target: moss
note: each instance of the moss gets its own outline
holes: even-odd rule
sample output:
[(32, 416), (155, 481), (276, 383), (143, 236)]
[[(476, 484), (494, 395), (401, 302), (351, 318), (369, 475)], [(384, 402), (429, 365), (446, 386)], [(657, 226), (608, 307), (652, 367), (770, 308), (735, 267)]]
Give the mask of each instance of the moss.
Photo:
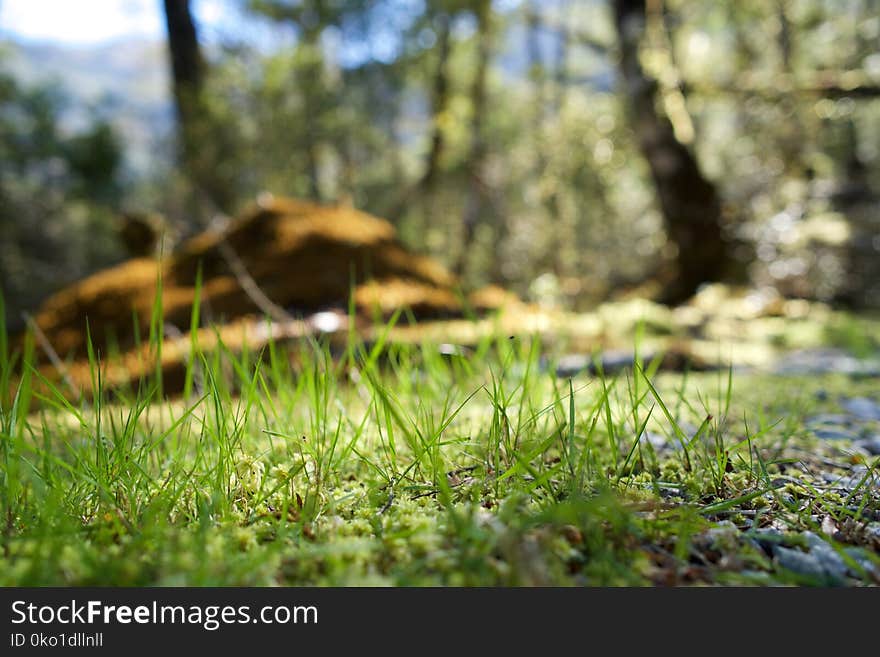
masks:
[[(783, 532), (786, 546), (806, 545), (801, 534), (831, 515), (853, 544), (872, 546), (870, 534), (846, 525), (880, 509), (876, 489), (865, 487), (854, 496), (826, 489), (823, 474), (855, 475), (847, 441), (823, 441), (806, 431), (805, 417), (837, 411), (840, 396), (870, 395), (874, 381), (853, 381), (835, 375), (785, 378), (736, 373), (726, 415), (726, 372), (664, 373), (653, 378), (656, 394), (631, 369), (601, 385), (592, 375), (573, 382), (575, 422), (570, 432), (569, 386), (541, 369), (538, 350), (525, 341), (504, 339), (463, 360), (448, 359), (433, 346), (392, 345), (373, 361), (353, 347), (359, 378), (351, 379), (348, 355), (335, 362), (323, 345), (307, 343), (299, 350), (263, 364), (225, 363), (239, 377), (237, 397), (217, 388), (187, 416), (181, 404), (158, 406), (126, 425), (131, 403), (78, 413), (68, 422), (69, 408), (44, 408), (27, 419), (27, 430), (7, 444), (12, 458), (33, 466), (20, 470), (22, 487), (0, 563), (0, 584), (346, 585), (372, 583), (399, 585), (585, 585), (713, 583), (784, 583), (764, 551), (766, 527)], [(672, 438), (657, 448), (657, 469), (631, 470), (640, 453), (625, 461), (635, 433), (633, 415), (643, 418), (656, 406), (646, 430)], [(686, 457), (658, 400), (662, 400), (688, 436), (711, 414), (704, 436), (689, 443)]]
[[(512, 293), (495, 289), (483, 290), (462, 301), (455, 276), (436, 261), (405, 250), (389, 222), (348, 207), (329, 207), (278, 197), (247, 210), (223, 231), (223, 239), (257, 288), (276, 308), (292, 310), (291, 319), (333, 306), (343, 311), (352, 299), (358, 317), (350, 319), (363, 326), (376, 318), (386, 319), (403, 307), (419, 318), (462, 316), (466, 312), (484, 313), (520, 303)], [(161, 325), (175, 327), (177, 335), (164, 335), (161, 364), (166, 393), (180, 393), (184, 383), (183, 371), (189, 356), (191, 312), (195, 299), (197, 271), (204, 273), (199, 294), (201, 305), (225, 322), (219, 333), (223, 345), (236, 351), (265, 346), (269, 337), (264, 319), (268, 309), (244, 283), (225, 253), (220, 232), (212, 228), (192, 238), (163, 259), (137, 257), (94, 274), (57, 292), (44, 302), (34, 318), (44, 338), (67, 362), (65, 378), (77, 391), (91, 391), (91, 372), (87, 358), (87, 337), (100, 352), (118, 354), (103, 375), (108, 383), (132, 385), (155, 369), (157, 357), (148, 344), (137, 345), (136, 335), (148, 336), (156, 305), (157, 281), (161, 279)], [(319, 334), (323, 328), (306, 323), (288, 322), (291, 326), (275, 328), (281, 338)], [(221, 348), (213, 327), (199, 331), (198, 340), (205, 352)], [(45, 361), (40, 371), (49, 380), (62, 383), (55, 366)], [(337, 316), (335, 330), (344, 336), (349, 318)]]

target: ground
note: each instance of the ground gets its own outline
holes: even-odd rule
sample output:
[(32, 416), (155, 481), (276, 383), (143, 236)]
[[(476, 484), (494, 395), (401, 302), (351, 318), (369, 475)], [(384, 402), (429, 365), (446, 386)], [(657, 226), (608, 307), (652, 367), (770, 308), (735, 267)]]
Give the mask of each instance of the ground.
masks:
[[(93, 355), (92, 394), (75, 401), (32, 368), (4, 356), (1, 381), (19, 381), (3, 404), (0, 585), (773, 585), (876, 585), (880, 579), (880, 491), (876, 472), (880, 432), (876, 322), (811, 306), (798, 313), (765, 310), (725, 329), (738, 339), (718, 337), (724, 313), (716, 308), (669, 312), (627, 302), (599, 309), (590, 316), (554, 316), (562, 330), (509, 332), (502, 316), (481, 333), (473, 324), (377, 325), (366, 339), (356, 333), (267, 341), (261, 352), (228, 350), (220, 338), (187, 360), (185, 395), (161, 401), (157, 376), (111, 390), (100, 378), (105, 364)], [(584, 352), (590, 331), (600, 325), (603, 348)], [(697, 354), (709, 344), (726, 356), (711, 362)], [(691, 352), (670, 359), (685, 344)], [(761, 336), (743, 337), (744, 326)]]

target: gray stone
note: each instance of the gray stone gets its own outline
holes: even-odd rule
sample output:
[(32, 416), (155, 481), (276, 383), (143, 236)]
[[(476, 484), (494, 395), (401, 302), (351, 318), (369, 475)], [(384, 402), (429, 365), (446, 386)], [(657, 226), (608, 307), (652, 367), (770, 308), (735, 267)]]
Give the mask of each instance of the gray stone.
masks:
[(794, 572), (803, 575), (809, 576), (821, 581), (825, 580), (825, 572), (819, 560), (814, 556), (795, 548), (788, 548), (777, 545), (774, 545), (772, 551), (780, 567)]
[(825, 413), (805, 418), (805, 424), (809, 427), (833, 425), (836, 426), (849, 426), (854, 424), (852, 417), (845, 414), (838, 414)]
[(856, 446), (875, 456), (880, 455), (880, 434), (877, 434), (865, 439), (862, 439), (856, 442)]
[[(568, 378), (583, 373), (596, 374), (598, 369), (591, 354), (585, 354), (574, 353), (560, 356), (556, 363), (555, 375), (560, 378)], [(598, 355), (598, 360), (601, 364), (601, 368), (604, 374), (611, 375), (634, 367), (635, 357), (633, 351), (623, 350), (608, 350)], [(648, 363), (653, 359), (654, 354), (642, 354), (643, 362)]]
[(805, 425), (819, 438), (825, 440), (855, 440), (860, 436), (848, 428), (853, 426), (853, 420), (851, 416), (839, 414), (822, 414), (806, 418)]
[(556, 364), (555, 375), (560, 378), (569, 378), (590, 370), (591, 364), (591, 356), (580, 354), (568, 354), (559, 358)]
[[(603, 353), (601, 359), (602, 367), (606, 374), (611, 373), (615, 373), (627, 369), (632, 368), (635, 362), (635, 353), (624, 350), (610, 350)], [(653, 359), (654, 354), (642, 354), (643, 362), (648, 363)]]
[(880, 404), (866, 397), (856, 397), (843, 400), (839, 403), (846, 411), (860, 420), (867, 421), (880, 421)]
[(880, 376), (880, 362), (876, 359), (862, 359), (856, 358), (841, 349), (808, 349), (791, 352), (782, 356), (777, 362), (773, 369), (774, 373), (781, 375), (802, 375), (832, 373), (841, 373), (860, 378), (871, 378)]
[[(868, 556), (868, 552), (864, 548), (858, 547), (848, 547), (843, 550), (851, 558), (867, 573), (878, 574), (878, 565)], [(862, 576), (862, 574), (852, 567), (848, 571), (854, 576)]]
[(805, 531), (800, 534), (805, 541), (807, 547), (811, 550), (817, 547), (820, 547), (826, 545), (825, 541), (815, 533), (810, 531)]
[(831, 571), (826, 568), (827, 560), (812, 552), (804, 552), (795, 548), (788, 548), (777, 545), (773, 547), (773, 553), (780, 567), (805, 576), (813, 578), (822, 584), (844, 584), (846, 568), (843, 575), (839, 573), (835, 564)]
[(658, 433), (646, 430), (642, 435), (640, 439), (643, 443), (646, 442), (656, 449), (661, 449), (666, 447), (670, 447), (674, 449), (681, 447), (677, 442), (670, 443), (666, 436)]
[(829, 484), (837, 487), (848, 493), (860, 486), (863, 491), (870, 487), (876, 488), (880, 486), (880, 476), (868, 477), (863, 483), (864, 473), (850, 476), (836, 474), (829, 472), (823, 472), (821, 475), (822, 479)]
[(714, 539), (739, 535), (739, 530), (733, 522), (728, 520), (718, 522), (715, 526), (705, 530), (704, 535), (710, 539)]
[(778, 530), (770, 528), (761, 528), (750, 532), (751, 537), (763, 546), (770, 548), (769, 547), (782, 544), (786, 542), (786, 535), (782, 532)]
[(842, 556), (822, 538), (812, 532), (804, 532), (810, 552), (819, 562), (827, 574), (835, 581), (841, 581), (845, 578), (849, 568)]
[(858, 435), (850, 431), (843, 429), (825, 428), (812, 429), (815, 436), (823, 440), (854, 440), (858, 438)]

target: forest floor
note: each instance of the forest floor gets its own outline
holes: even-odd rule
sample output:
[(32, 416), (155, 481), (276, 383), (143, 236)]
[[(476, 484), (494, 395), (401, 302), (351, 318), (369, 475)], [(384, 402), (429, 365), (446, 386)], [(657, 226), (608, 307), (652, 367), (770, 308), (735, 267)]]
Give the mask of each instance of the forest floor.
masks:
[(734, 301), (725, 298), (716, 308), (704, 298), (704, 307), (667, 311), (630, 301), (587, 315), (533, 316), (525, 330), (512, 331), (502, 320), (413, 326), (379, 326), (366, 341), (353, 334), (340, 341), (312, 337), (252, 350), (195, 351), (187, 366), (188, 396), (161, 402), (158, 377), (145, 377), (137, 387), (108, 390), (93, 355), (93, 398), (74, 401), (0, 346), (0, 391), (21, 378), (3, 404), (0, 431), (0, 586), (15, 585), (854, 585), (880, 584), (880, 362), (877, 358), (880, 321), (796, 304), (776, 313), (732, 311)]

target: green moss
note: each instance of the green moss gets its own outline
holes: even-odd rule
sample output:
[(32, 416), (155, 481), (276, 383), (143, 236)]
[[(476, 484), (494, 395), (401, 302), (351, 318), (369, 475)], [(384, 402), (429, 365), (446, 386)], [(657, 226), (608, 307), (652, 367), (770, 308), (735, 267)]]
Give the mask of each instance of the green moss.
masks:
[[(48, 404), (13, 432), (8, 409), (3, 409), (4, 458), (20, 467), (0, 473), (4, 517), (10, 517), (0, 557), (0, 585), (632, 585), (673, 582), (700, 554), (703, 583), (774, 583), (774, 563), (741, 534), (746, 529), (772, 526), (788, 530), (787, 545), (798, 545), (797, 531), (817, 531), (817, 514), (831, 515), (840, 523), (879, 511), (876, 488), (864, 488), (852, 496), (828, 489), (820, 475), (855, 473), (847, 441), (822, 441), (806, 430), (805, 419), (818, 413), (836, 413), (841, 396), (872, 395), (872, 383), (836, 375), (787, 378), (735, 373), (728, 400), (727, 373), (662, 373), (652, 378), (652, 394), (641, 372), (630, 370), (604, 381), (585, 374), (568, 385), (541, 368), (540, 349), (528, 340), (504, 340), (482, 344), (469, 361), (445, 360), (433, 346), (393, 346), (372, 355), (354, 344), (348, 360), (334, 361), (327, 346), (306, 343), (254, 371), (255, 364), (218, 362), (210, 376), (224, 381), (191, 408), (172, 403), (147, 409), (131, 420), (132, 405), (79, 408)], [(651, 452), (633, 445), (640, 429), (668, 438)], [(706, 545), (707, 531), (722, 520), (733, 523)], [(234, 399), (225, 390), (241, 390)]]

